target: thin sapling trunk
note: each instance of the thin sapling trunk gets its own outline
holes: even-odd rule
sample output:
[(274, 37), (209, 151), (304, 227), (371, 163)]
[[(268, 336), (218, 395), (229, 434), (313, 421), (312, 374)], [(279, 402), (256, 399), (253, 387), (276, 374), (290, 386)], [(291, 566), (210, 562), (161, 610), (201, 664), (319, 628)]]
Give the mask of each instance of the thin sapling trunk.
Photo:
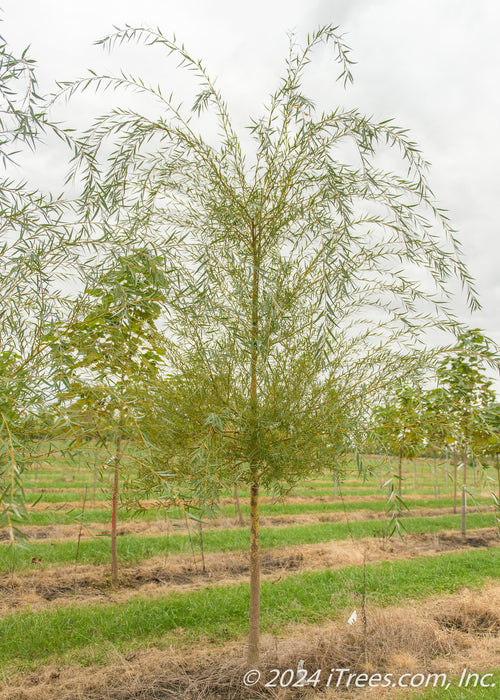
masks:
[(499, 455), (497, 452), (496, 457), (496, 466), (498, 482), (498, 506), (500, 509), (500, 468), (499, 459)]
[(186, 528), (188, 532), (189, 539), (192, 555), (194, 568), (195, 568), (196, 573), (198, 573), (198, 569), (197, 565), (195, 552), (194, 545), (192, 537), (191, 529), (188, 518), (186, 512), (184, 512), (184, 516)]
[(75, 557), (74, 578), (74, 590), (76, 593), (76, 588), (77, 568), (79, 553), (82, 532), (84, 515), (85, 515), (85, 508), (87, 497), (87, 486), (85, 488), (84, 496), (82, 506), (82, 512), (79, 531), (77, 541), (77, 545)]
[(453, 480), (454, 484), (453, 499), (453, 511), (455, 515), (457, 512), (457, 491), (458, 469), (458, 454), (455, 449), (453, 452)]
[(203, 531), (203, 524), (201, 520), (200, 519), (199, 526), (200, 548), (202, 563), (202, 573), (206, 575), (206, 569), (204, 553)]
[(249, 623), (248, 656), (248, 663), (250, 667), (255, 667), (259, 663), (260, 647), (260, 564), (259, 541), (259, 478), (257, 458), (258, 444), (258, 410), (257, 387), (258, 341), (259, 329), (259, 288), (260, 246), (256, 229), (252, 227), (253, 266), (252, 283), (252, 308), (250, 382), (250, 468), (251, 480), (250, 499), (251, 521), (250, 544), (250, 600)]
[(112, 505), (111, 530), (111, 574), (113, 587), (117, 587), (119, 583), (118, 570), (117, 537), (117, 512), (119, 492), (119, 477), (121, 458), (122, 435), (121, 432), (121, 421), (117, 432), (116, 441), (116, 451), (114, 463), (113, 482)]
[(466, 537), (466, 522), (467, 500), (467, 451), (465, 448), (463, 455), (463, 473), (462, 488), (461, 511), (461, 532), (462, 536)]
[(445, 487), (446, 491), (448, 489), (449, 481), (449, 456), (448, 449), (446, 449), (445, 473)]
[(259, 488), (258, 479), (256, 476), (251, 485), (251, 496), (250, 500), (251, 514), (250, 561), (250, 603), (249, 626), (248, 661), (249, 666), (254, 667), (258, 664), (260, 653), (260, 565), (259, 542)]
[(240, 502), (238, 493), (238, 489), (236, 485), (234, 487), (234, 497), (238, 515), (238, 522), (240, 526), (244, 526), (244, 522), (242, 514)]
[(403, 451), (401, 447), (399, 451), (398, 462), (398, 495), (401, 496), (402, 490), (402, 457)]
[(436, 454), (437, 453), (433, 452), (433, 463), (434, 483), (434, 494), (437, 499), (438, 494), (438, 490), (437, 469), (437, 463)]

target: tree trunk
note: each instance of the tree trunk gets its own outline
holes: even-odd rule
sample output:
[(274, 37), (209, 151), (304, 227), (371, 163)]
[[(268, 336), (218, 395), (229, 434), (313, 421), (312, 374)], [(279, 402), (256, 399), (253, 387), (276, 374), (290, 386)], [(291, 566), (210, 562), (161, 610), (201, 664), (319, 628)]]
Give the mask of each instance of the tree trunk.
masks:
[(249, 458), (251, 481), (250, 505), (251, 513), (250, 556), (250, 600), (248, 650), (248, 664), (250, 668), (256, 667), (259, 661), (260, 651), (260, 571), (259, 548), (259, 478), (258, 453), (259, 439), (257, 381), (259, 327), (259, 305), (260, 243), (258, 233), (253, 226), (252, 233), (252, 256), (253, 260), (252, 283), (252, 307), (250, 381), (250, 453)]
[(461, 513), (461, 532), (462, 536), (466, 537), (466, 521), (467, 499), (467, 493), (466, 489), (467, 481), (467, 449), (465, 449), (463, 455), (463, 471), (462, 490)]
[(112, 503), (111, 534), (111, 569), (112, 583), (113, 587), (117, 587), (119, 582), (118, 575), (117, 535), (117, 501), (119, 493), (119, 472), (121, 457), (121, 442), (122, 438), (120, 429), (119, 428), (116, 439), (116, 454), (114, 464), (114, 473)]
[(184, 511), (184, 516), (186, 528), (188, 532), (189, 540), (191, 548), (193, 564), (195, 569), (196, 573), (198, 573), (198, 569), (197, 565), (195, 552), (191, 529), (189, 521), (187, 515), (186, 511)]
[(454, 473), (453, 479), (454, 483), (453, 504), (453, 511), (455, 515), (457, 512), (457, 490), (458, 468), (458, 454), (455, 449), (453, 452), (453, 475)]
[(76, 592), (77, 568), (82, 533), (83, 524), (85, 513), (85, 509), (87, 497), (87, 486), (85, 489), (82, 506), (82, 511), (80, 523), (79, 531), (77, 539), (77, 545), (75, 557), (74, 580), (73, 586), (75, 594)]
[(206, 569), (204, 553), (203, 529), (203, 524), (201, 520), (200, 519), (199, 525), (199, 529), (200, 547), (202, 562), (202, 573), (206, 575)]
[(93, 501), (95, 507), (96, 498), (96, 494), (98, 477), (98, 469), (97, 452), (97, 448), (94, 453), (94, 473), (93, 494)]
[(259, 489), (258, 478), (255, 476), (251, 486), (251, 497), (250, 501), (251, 511), (250, 561), (250, 604), (249, 627), (248, 656), (248, 665), (253, 668), (258, 665), (260, 652), (260, 567), (259, 544)]
[(500, 468), (499, 459), (499, 455), (497, 452), (496, 457), (496, 465), (498, 481), (498, 508), (500, 511)]
[(449, 483), (449, 457), (448, 450), (446, 447), (446, 451), (445, 472), (445, 487), (446, 491), (447, 491)]
[(244, 527), (244, 522), (241, 509), (238, 492), (237, 486), (235, 484), (234, 489), (234, 496), (236, 507), (237, 508), (239, 525)]
[(398, 494), (401, 498), (402, 488), (402, 449), (401, 447), (399, 451), (398, 470)]
[(438, 495), (437, 472), (437, 466), (436, 455), (434, 451), (433, 454), (433, 462), (434, 482), (434, 493), (436, 499)]

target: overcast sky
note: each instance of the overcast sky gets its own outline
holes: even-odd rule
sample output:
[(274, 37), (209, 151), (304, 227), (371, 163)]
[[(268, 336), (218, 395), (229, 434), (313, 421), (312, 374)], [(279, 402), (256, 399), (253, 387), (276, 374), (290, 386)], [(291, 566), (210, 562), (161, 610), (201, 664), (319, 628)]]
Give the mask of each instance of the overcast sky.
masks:
[[(111, 58), (92, 42), (123, 24), (159, 26), (169, 37), (173, 31), (195, 56), (203, 57), (211, 75), (215, 76), (237, 119), (244, 123), (245, 114), (257, 115), (268, 94), (277, 86), (288, 44), (287, 31), (295, 30), (299, 40), (320, 24), (338, 24), (353, 52), (355, 85), (345, 93), (334, 81), (333, 64), (326, 64), (324, 54), (318, 57), (317, 84), (327, 105), (357, 106), (362, 111), (381, 119), (393, 117), (398, 125), (408, 128), (432, 166), (428, 180), (441, 205), (447, 209), (464, 247), (466, 261), (479, 289), (483, 310), (467, 318), (463, 303), (456, 306), (463, 320), (484, 330), (500, 344), (500, 276), (498, 271), (500, 215), (497, 209), (500, 192), (500, 141), (498, 134), (500, 107), (500, 6), (493, 0), (307, 0), (254, 0), (253, 4), (224, 0), (90, 0), (84, 3), (55, 0), (3, 0), (2, 34), (17, 51), (31, 44), (31, 56), (37, 60), (43, 90), (53, 90), (55, 80), (69, 80), (84, 75), (88, 67), (109, 72), (119, 66), (153, 80), (163, 79), (165, 68), (160, 54), (131, 48)], [(47, 148), (32, 169), (47, 182), (57, 182), (62, 175), (60, 154)], [(79, 118), (85, 111), (84, 101), (79, 102)]]

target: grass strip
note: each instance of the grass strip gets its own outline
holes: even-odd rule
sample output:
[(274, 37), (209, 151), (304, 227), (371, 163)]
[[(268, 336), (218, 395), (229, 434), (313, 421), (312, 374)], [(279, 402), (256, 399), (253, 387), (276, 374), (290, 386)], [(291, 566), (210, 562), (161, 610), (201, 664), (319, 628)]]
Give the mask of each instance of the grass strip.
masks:
[[(71, 492), (46, 492), (35, 490), (26, 490), (27, 497), (34, 499), (41, 495), (41, 503), (61, 503), (81, 501), (84, 494), (84, 489), (76, 489)], [(296, 489), (290, 493), (290, 497), (316, 498), (320, 497), (333, 498), (333, 489), (322, 489), (303, 488)], [(357, 488), (342, 490), (343, 497), (365, 497), (373, 495), (383, 497), (387, 496), (387, 489), (365, 488)], [(434, 489), (419, 488), (419, 490), (409, 489), (407, 494), (402, 496), (404, 500), (410, 497), (421, 495), (422, 496), (426, 495), (431, 496), (434, 494)], [(110, 500), (110, 495), (102, 492), (96, 494), (95, 501), (103, 501)], [(227, 498), (231, 497), (231, 493), (221, 494), (222, 497)], [(239, 496), (248, 497), (248, 492), (243, 491)], [(92, 502), (94, 498), (92, 494)]]
[[(263, 551), (276, 547), (309, 544), (352, 538), (374, 537), (385, 537), (387, 521), (368, 520), (349, 523), (333, 523), (329, 522), (261, 529), (260, 540)], [(74, 562), (77, 543), (71, 540), (54, 543), (34, 541), (27, 547), (17, 547), (13, 550), (7, 543), (0, 546), (0, 572), (10, 570), (13, 565), (20, 568), (42, 568), (50, 564)], [(199, 547), (199, 536), (193, 532), (191, 541), (187, 534), (152, 536), (123, 536), (118, 538), (118, 554), (122, 563), (133, 564), (154, 556), (184, 553), (189, 553), (192, 541), (195, 547)], [(204, 552), (227, 552), (249, 549), (249, 528), (211, 529), (203, 533)], [(436, 533), (446, 530), (459, 529), (460, 516), (456, 515), (430, 517), (411, 517), (404, 520), (404, 528), (409, 533)], [(110, 562), (110, 547), (108, 537), (99, 537), (92, 540), (80, 541), (78, 560), (80, 564), (104, 564)], [(469, 514), (468, 528), (494, 527), (495, 515), (488, 514)]]
[[(446, 687), (429, 689), (422, 692), (412, 692), (407, 698), (407, 700), (498, 700), (500, 691), (500, 669), (475, 671), (467, 668), (467, 672), (462, 681), (462, 685), (460, 688), (461, 677), (447, 678), (450, 685), (448, 689)], [(479, 678), (473, 677), (476, 672)], [(481, 686), (481, 678), (484, 682)], [(471, 674), (470, 678), (467, 677)]]
[[(69, 652), (91, 646), (94, 660), (96, 647), (110, 645), (122, 649), (133, 644), (158, 643), (165, 634), (172, 633), (185, 643), (202, 635), (213, 641), (224, 641), (245, 633), (248, 624), (249, 586), (245, 584), (222, 587), (211, 587), (187, 593), (149, 599), (137, 598), (120, 604), (73, 606), (8, 616), (0, 620), (0, 658), (5, 663), (23, 661), (30, 664), (65, 655)], [(480, 550), (417, 559), (373, 564), (366, 567), (366, 581), (367, 599), (370, 604), (385, 606), (427, 596), (452, 593), (462, 586), (478, 587), (490, 579), (500, 579), (500, 557), (497, 551)], [(356, 603), (363, 586), (363, 568), (350, 566), (336, 571), (326, 570), (291, 575), (277, 582), (264, 582), (261, 590), (262, 626), (265, 632), (279, 633), (286, 624), (299, 622), (318, 623), (338, 616)]]
[[(314, 503), (289, 503), (261, 504), (260, 509), (261, 515), (296, 515), (308, 513), (353, 512), (363, 511), (378, 512), (384, 512), (388, 509), (386, 498), (380, 500), (348, 502), (343, 503), (339, 501)], [(28, 520), (19, 522), (21, 528), (23, 524), (39, 526), (70, 523), (72, 519), (62, 511), (39, 512), (35, 511), (29, 514)], [(421, 508), (451, 508), (454, 500), (450, 498), (432, 499), (418, 499), (412, 498), (405, 501), (410, 511), (417, 510)], [(142, 512), (128, 512), (124, 509), (120, 514), (119, 518), (121, 525), (131, 520), (138, 520), (151, 521), (160, 520), (159, 511), (155, 509), (149, 509)], [(109, 523), (111, 516), (111, 509), (90, 509), (87, 502), (87, 509), (84, 515), (83, 522), (87, 524), (94, 523)], [(235, 506), (229, 505), (220, 508), (215, 517), (235, 517)], [(491, 499), (486, 497), (480, 497), (474, 500), (473, 505), (487, 505), (491, 503)], [(171, 519), (183, 519), (182, 511), (173, 509), (168, 512)], [(242, 515), (249, 517), (250, 513), (250, 506), (246, 504), (241, 504)], [(75, 508), (71, 510), (73, 518), (80, 514), (79, 509)]]

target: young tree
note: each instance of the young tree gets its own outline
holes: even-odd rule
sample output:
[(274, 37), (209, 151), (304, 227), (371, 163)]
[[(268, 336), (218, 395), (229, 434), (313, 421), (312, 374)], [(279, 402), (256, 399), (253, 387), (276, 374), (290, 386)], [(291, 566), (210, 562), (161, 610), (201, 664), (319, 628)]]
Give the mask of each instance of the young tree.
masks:
[[(454, 443), (453, 437), (446, 412), (446, 394), (442, 387), (438, 387), (427, 391), (423, 394), (423, 411), (422, 415), (423, 429), (427, 446), (432, 449), (434, 468), (434, 488), (436, 498), (438, 490), (437, 483), (436, 458), (436, 450), (441, 451)], [(457, 460), (456, 451), (453, 449), (454, 477), (454, 512), (456, 512), (457, 472)], [(446, 477), (449, 475), (446, 471)]]
[(482, 454), (493, 457), (493, 465), (497, 473), (497, 494), (493, 494), (498, 515), (497, 519), (500, 525), (500, 429), (500, 405), (496, 402), (492, 402), (485, 408), (480, 417), (484, 438), (482, 446)]
[[(126, 41), (143, 42), (171, 54), (200, 80), (201, 89), (190, 111), (138, 77), (94, 75), (61, 87), (65, 96), (90, 87), (129, 88), (153, 99), (160, 113), (146, 115), (129, 108), (116, 108), (98, 119), (80, 140), (74, 171), (84, 182), (81, 211), (87, 225), (99, 228), (103, 240), (145, 238), (155, 241), (179, 272), (176, 291), (170, 300), (167, 337), (172, 399), (164, 432), (171, 449), (169, 465), (180, 470), (186, 451), (191, 457), (189, 468), (202, 483), (247, 482), (251, 492), (249, 665), (258, 663), (260, 602), (259, 545), (259, 493), (270, 484), (290, 484), (312, 470), (330, 466), (341, 450), (356, 449), (356, 435), (366, 421), (368, 397), (382, 394), (390, 384), (403, 380), (427, 359), (423, 339), (429, 326), (454, 327), (446, 302), (448, 280), (456, 275), (466, 288), (472, 307), (477, 303), (446, 216), (437, 208), (424, 176), (426, 164), (405, 131), (386, 121), (377, 122), (352, 109), (317, 112), (313, 101), (302, 91), (303, 78), (313, 50), (323, 44), (333, 47), (345, 85), (351, 81), (349, 50), (331, 25), (311, 33), (302, 49), (292, 39), (280, 87), (272, 94), (262, 116), (249, 122), (254, 151), (248, 153), (231, 122), (227, 105), (202, 64), (174, 40), (147, 28), (118, 30), (100, 43), (109, 48)], [(376, 157), (386, 147), (400, 155), (408, 176), (382, 169)], [(202, 117), (210, 109), (217, 119), (217, 132)]]
[[(437, 370), (437, 376), (444, 400), (441, 405), (446, 414), (446, 420), (455, 443), (454, 450), (461, 459), (462, 471), (461, 518), (461, 534), (466, 536), (467, 486), (467, 466), (468, 456), (474, 448), (475, 437), (481, 429), (480, 415), (486, 406), (494, 400), (494, 394), (491, 388), (492, 382), (485, 374), (486, 363), (490, 363), (495, 359), (488, 340), (477, 328), (459, 334), (457, 344), (440, 364)], [(455, 483), (458, 478), (455, 469)]]
[(398, 458), (397, 489), (400, 498), (402, 494), (402, 463), (403, 457), (410, 458), (415, 457), (421, 450), (423, 442), (422, 407), (420, 392), (411, 386), (404, 385), (399, 388), (387, 399), (385, 405), (374, 408), (374, 431), (382, 445)]
[(163, 353), (163, 338), (155, 324), (162, 310), (166, 281), (161, 258), (143, 249), (111, 257), (89, 281), (77, 304), (80, 308), (78, 319), (60, 327), (53, 334), (53, 352), (58, 366), (62, 368), (62, 385), (59, 397), (67, 427), (67, 434), (73, 441), (91, 437), (96, 433), (86, 417), (90, 411), (99, 422), (100, 438), (97, 443), (108, 441), (114, 444), (111, 529), (112, 583), (118, 586), (117, 521), (120, 477), (127, 451), (127, 443), (133, 447), (142, 441), (140, 422), (147, 413), (151, 402), (151, 390), (158, 375)]

